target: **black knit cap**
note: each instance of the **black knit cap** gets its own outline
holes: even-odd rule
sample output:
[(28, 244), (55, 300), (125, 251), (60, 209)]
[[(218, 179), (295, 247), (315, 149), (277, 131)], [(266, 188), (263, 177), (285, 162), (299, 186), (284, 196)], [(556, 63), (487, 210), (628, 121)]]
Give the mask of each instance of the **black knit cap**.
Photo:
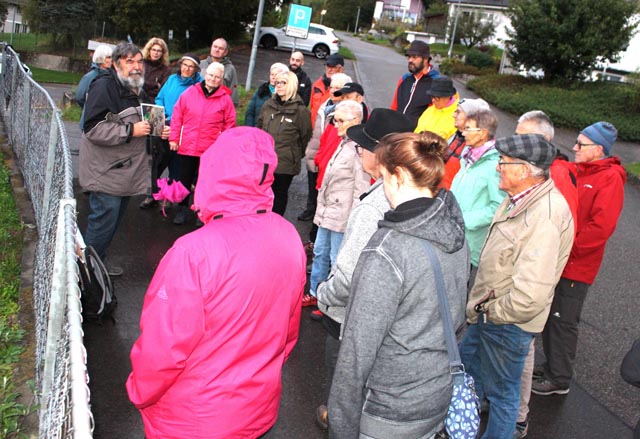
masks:
[(496, 140), (495, 148), (502, 154), (509, 157), (522, 160), (542, 169), (548, 169), (556, 156), (556, 147), (539, 134), (524, 134), (501, 138)]

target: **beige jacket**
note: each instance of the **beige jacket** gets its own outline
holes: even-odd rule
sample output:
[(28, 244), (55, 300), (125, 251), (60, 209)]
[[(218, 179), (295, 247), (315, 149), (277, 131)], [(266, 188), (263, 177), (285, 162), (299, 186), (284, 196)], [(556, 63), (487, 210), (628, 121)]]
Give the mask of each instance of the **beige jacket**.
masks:
[(480, 255), (478, 274), (468, 300), (466, 314), (470, 323), (476, 323), (479, 315), (475, 308), (479, 303), (487, 319), (494, 324), (515, 324), (523, 330), (532, 333), (541, 332), (547, 319), (552, 301), (555, 287), (567, 262), (573, 242), (574, 229), (572, 216), (566, 200), (556, 188), (552, 180), (548, 179), (511, 210), (507, 210), (510, 203), (509, 197), (498, 207)]
[(356, 143), (344, 138), (329, 161), (318, 195), (317, 206), (314, 223), (319, 226), (335, 232), (344, 233), (349, 215), (361, 195), (369, 190), (371, 178), (364, 172), (361, 160), (356, 150)]

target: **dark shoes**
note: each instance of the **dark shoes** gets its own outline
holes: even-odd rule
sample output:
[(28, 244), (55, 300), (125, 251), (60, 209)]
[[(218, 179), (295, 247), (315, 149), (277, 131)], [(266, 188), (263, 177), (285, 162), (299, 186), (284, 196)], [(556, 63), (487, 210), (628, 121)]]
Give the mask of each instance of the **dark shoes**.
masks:
[(562, 395), (569, 393), (569, 387), (563, 387), (556, 384), (543, 375), (539, 378), (532, 381), (532, 393), (539, 395), (546, 396), (555, 394)]
[(315, 213), (314, 211), (306, 210), (302, 212), (297, 218), (300, 221), (310, 221), (314, 219)]
[(312, 320), (317, 321), (321, 321), (322, 319), (323, 313), (319, 310), (315, 310), (311, 312), (310, 317)]
[(184, 206), (180, 205), (176, 208), (176, 213), (173, 220), (173, 224), (176, 225), (182, 225), (186, 223), (188, 218), (188, 211)]
[(521, 439), (526, 437), (528, 432), (528, 418), (523, 422), (517, 422), (516, 425), (516, 431), (514, 432), (513, 439)]
[(140, 203), (139, 208), (142, 209), (148, 209), (154, 207), (158, 205), (158, 201), (156, 201), (153, 197), (149, 196), (148, 196)]
[(106, 266), (109, 277), (118, 277), (123, 275), (123, 268), (118, 266)]
[(318, 426), (323, 430), (327, 430), (328, 428), (328, 413), (326, 405), (322, 405), (317, 408), (316, 413), (316, 421)]

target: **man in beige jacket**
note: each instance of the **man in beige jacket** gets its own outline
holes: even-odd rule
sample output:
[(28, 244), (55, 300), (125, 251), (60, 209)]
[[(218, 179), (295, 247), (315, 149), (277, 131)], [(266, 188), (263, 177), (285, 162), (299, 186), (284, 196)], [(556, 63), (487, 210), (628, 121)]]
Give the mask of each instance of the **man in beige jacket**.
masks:
[(483, 438), (500, 439), (511, 439), (514, 434), (519, 405), (520, 379), (524, 362), (533, 336), (542, 331), (549, 312), (555, 286), (567, 261), (572, 245), (574, 232), (572, 215), (566, 201), (549, 177), (549, 168), (555, 156), (556, 148), (540, 135), (527, 134), (496, 140), (496, 149), (501, 153), (496, 170), (500, 173), (499, 188), (508, 194), (496, 212), (480, 255), (478, 273), (470, 293), (466, 313), (470, 325), (460, 345), (460, 353), (466, 369), (475, 379), (479, 397), (488, 399), (490, 406), (488, 423)]

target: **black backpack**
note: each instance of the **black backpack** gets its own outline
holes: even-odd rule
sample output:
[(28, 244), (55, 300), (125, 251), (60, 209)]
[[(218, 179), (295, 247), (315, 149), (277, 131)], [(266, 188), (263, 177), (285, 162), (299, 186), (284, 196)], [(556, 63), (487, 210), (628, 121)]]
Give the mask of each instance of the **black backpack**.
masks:
[(114, 293), (114, 288), (106, 268), (104, 264), (93, 247), (88, 244), (77, 259), (79, 272), (79, 285), (81, 293), (82, 314), (85, 320), (96, 321), (100, 323), (106, 318), (111, 320), (115, 323), (113, 313), (117, 305), (117, 299)]

